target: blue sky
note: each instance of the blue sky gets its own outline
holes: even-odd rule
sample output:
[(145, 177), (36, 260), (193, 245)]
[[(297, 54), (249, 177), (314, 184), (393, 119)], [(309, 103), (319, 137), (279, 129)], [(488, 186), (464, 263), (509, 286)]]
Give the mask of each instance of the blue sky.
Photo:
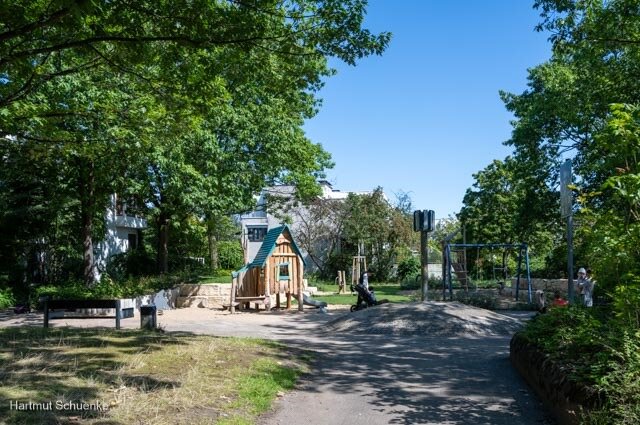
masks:
[(465, 191), (473, 184), (472, 174), (484, 168), (494, 159), (502, 159), (511, 152), (502, 143), (510, 137), (512, 117), (499, 98), (499, 90), (520, 93), (526, 89), (527, 70), (550, 58), (550, 45), (545, 34), (535, 32), (534, 27), (539, 21), (538, 12), (532, 8), (533, 0), (440, 1), (432, 0), (370, 0), (365, 26), (375, 32), (386, 30), (394, 34), (386, 54), (363, 59), (355, 68), (335, 61), (338, 74), (328, 79), (319, 95), (324, 102), (318, 115), (306, 123), (305, 129), (309, 138), (331, 152), (336, 166), (327, 172), (328, 180), (339, 190), (369, 190), (381, 185), (392, 200), (398, 191), (410, 193), (415, 209), (434, 209), (438, 219), (459, 211)]

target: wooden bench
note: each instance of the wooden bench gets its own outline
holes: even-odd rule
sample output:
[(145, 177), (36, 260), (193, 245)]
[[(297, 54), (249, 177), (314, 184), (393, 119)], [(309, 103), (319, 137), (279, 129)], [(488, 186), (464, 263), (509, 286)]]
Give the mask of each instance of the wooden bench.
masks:
[(245, 305), (248, 310), (250, 307), (250, 303), (254, 303), (256, 305), (256, 309), (259, 310), (259, 305), (268, 305), (270, 301), (270, 298), (265, 296), (258, 296), (254, 297), (234, 297), (234, 301), (240, 305), (241, 307)]
[[(52, 300), (48, 298), (44, 298), (44, 327), (49, 328), (50, 310), (63, 310), (63, 318), (64, 316), (64, 311), (80, 309), (115, 309), (116, 311), (115, 317), (116, 329), (120, 329), (120, 321), (122, 318), (133, 317), (133, 307), (121, 309), (121, 300)], [(92, 315), (87, 317), (105, 317)]]

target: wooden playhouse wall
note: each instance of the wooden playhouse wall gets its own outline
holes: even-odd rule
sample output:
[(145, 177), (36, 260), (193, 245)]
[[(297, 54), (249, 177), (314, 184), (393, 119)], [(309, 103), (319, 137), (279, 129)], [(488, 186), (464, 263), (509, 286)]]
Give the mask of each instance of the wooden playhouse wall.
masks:
[(254, 267), (243, 272), (239, 277), (239, 286), (237, 290), (238, 297), (254, 297), (275, 294), (279, 293), (279, 283), (276, 279), (276, 268), (282, 263), (289, 263), (289, 290), (293, 295), (298, 296), (303, 285), (304, 269), (302, 258), (295, 253), (292, 247), (291, 239), (291, 235), (286, 232), (279, 236), (274, 250), (263, 268), (258, 267)]
[(261, 269), (257, 267), (246, 270), (246, 271), (240, 274), (239, 285), (237, 291), (237, 296), (242, 297), (253, 297), (261, 295), (264, 295), (264, 283), (260, 281), (260, 273)]
[(302, 260), (294, 251), (292, 247), (292, 242), (291, 235), (286, 232), (280, 235), (276, 243), (276, 248), (268, 260), (266, 268), (269, 279), (269, 286), (270, 294), (275, 294), (279, 292), (279, 282), (276, 281), (276, 268), (283, 263), (289, 263), (289, 290), (293, 295), (298, 295), (302, 286), (304, 271)]

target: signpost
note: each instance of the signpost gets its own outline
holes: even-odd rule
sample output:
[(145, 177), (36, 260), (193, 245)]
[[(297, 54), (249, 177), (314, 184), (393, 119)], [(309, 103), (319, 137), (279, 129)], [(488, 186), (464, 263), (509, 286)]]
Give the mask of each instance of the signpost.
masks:
[(413, 224), (414, 230), (421, 232), (421, 265), (422, 291), (421, 300), (424, 301), (428, 301), (428, 233), (434, 230), (435, 226), (435, 212), (432, 210), (416, 210), (414, 213), (414, 220)]
[(562, 218), (566, 218), (567, 222), (567, 234), (568, 256), (567, 260), (568, 280), (568, 299), (570, 303), (574, 303), (573, 272), (573, 227), (572, 194), (571, 190), (568, 186), (572, 184), (572, 163), (571, 159), (567, 159), (560, 167), (560, 192), (561, 214)]

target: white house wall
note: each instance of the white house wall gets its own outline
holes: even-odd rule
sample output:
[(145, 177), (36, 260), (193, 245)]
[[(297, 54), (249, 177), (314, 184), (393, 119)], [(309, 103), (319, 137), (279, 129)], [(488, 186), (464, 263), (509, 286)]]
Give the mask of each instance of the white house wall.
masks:
[[(106, 270), (106, 266), (111, 256), (127, 252), (130, 248), (129, 243), (129, 234), (134, 233), (139, 237), (138, 231), (147, 227), (147, 221), (139, 217), (116, 214), (116, 197), (112, 194), (110, 206), (105, 213), (105, 217), (106, 231), (104, 240), (97, 243), (94, 249), (95, 267), (96, 279), (100, 279), (102, 273)], [(142, 242), (138, 239), (138, 243)]]
[[(253, 226), (267, 226), (267, 230), (282, 225), (282, 219), (266, 210), (266, 199), (268, 195), (277, 196), (287, 199), (292, 199), (295, 192), (295, 187), (283, 185), (265, 189), (258, 198), (256, 211), (250, 212), (239, 216), (239, 221), (242, 228), (242, 244), (246, 254), (245, 263), (249, 263), (255, 258), (261, 246), (262, 242), (252, 242), (248, 241), (247, 230)], [(369, 191), (353, 192), (344, 192), (333, 189), (329, 182), (320, 182), (322, 192), (321, 199), (330, 200), (345, 200), (350, 193), (361, 195), (369, 195), (374, 192)], [(281, 213), (290, 217), (293, 221), (289, 224), (295, 240), (296, 234), (302, 223), (300, 216), (305, 214), (306, 207), (301, 205), (297, 207), (298, 214), (288, 214), (285, 212)], [(305, 262), (307, 270), (311, 272), (316, 268), (314, 263), (310, 260), (308, 254), (304, 248), (299, 247), (302, 252)]]

